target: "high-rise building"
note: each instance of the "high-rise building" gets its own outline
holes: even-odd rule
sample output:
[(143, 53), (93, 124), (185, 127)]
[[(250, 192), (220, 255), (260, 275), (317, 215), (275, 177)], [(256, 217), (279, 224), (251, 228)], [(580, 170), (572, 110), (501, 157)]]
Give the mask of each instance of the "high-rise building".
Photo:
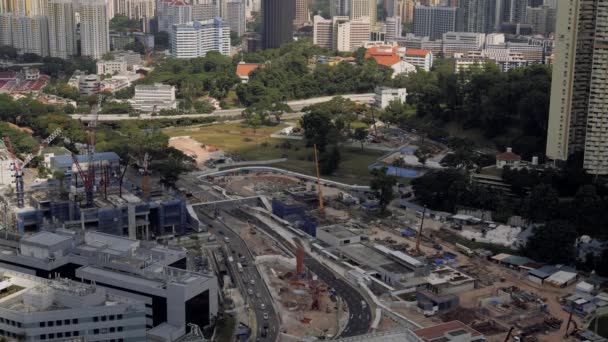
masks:
[(12, 20), (13, 14), (9, 12), (10, 13), (4, 13), (0, 14), (0, 46), (13, 46), (12, 35)]
[(48, 23), (47, 17), (39, 15), (35, 16), (25, 16), (18, 15), (14, 16), (11, 16), (12, 36), (12, 45), (21, 53), (32, 53), (44, 57), (49, 56), (49, 46)]
[(318, 46), (343, 52), (353, 51), (363, 46), (365, 42), (369, 40), (371, 31), (370, 26), (369, 19), (365, 17), (352, 20), (346, 16), (335, 16), (331, 19), (325, 19), (320, 16), (313, 17), (313, 43)]
[(244, 0), (222, 0), (225, 1), (225, 8), (222, 14), (222, 17), (224, 20), (230, 26), (230, 31), (236, 33), (240, 37), (245, 33), (246, 29), (246, 21), (245, 14), (246, 12)]
[(553, 72), (546, 155), (552, 160), (566, 160), (572, 153), (584, 152), (584, 167), (590, 174), (603, 175), (608, 174), (608, 113), (606, 109), (608, 102), (608, 27), (605, 23), (608, 17), (608, 2), (593, 0), (560, 1), (558, 8), (555, 41)]
[(504, 23), (513, 23), (511, 24), (524, 23), (526, 20), (526, 15), (528, 4), (528, 0), (503, 0), (503, 10), (502, 8), (503, 15), (502, 19)]
[(110, 50), (109, 27), (109, 20), (107, 16), (107, 10), (106, 3), (102, 0), (79, 0), (80, 29), (81, 49), (81, 56), (89, 56), (95, 59), (99, 59)]
[(293, 41), (293, 24), (295, 12), (295, 0), (263, 0), (262, 5), (262, 19), (263, 25), (262, 34), (263, 48), (267, 49), (272, 48), (277, 48), (284, 44)]
[(400, 17), (396, 16), (397, 17), (387, 17), (385, 22), (386, 26), (386, 35), (385, 37), (386, 41), (391, 41), (402, 36), (402, 22)]
[(500, 27), (502, 15), (502, 9), (501, 0), (460, 0), (459, 6), (462, 10), (463, 16), (463, 30), (467, 32), (482, 33), (490, 33), (498, 30)]
[(301, 27), (308, 23), (310, 20), (309, 8), (308, 4), (308, 0), (295, 0), (295, 12), (294, 25), (297, 27)]
[[(222, 3), (218, 0), (194, 0), (190, 3), (192, 6), (192, 21), (204, 21), (209, 20), (222, 15), (220, 12), (220, 8), (227, 0), (222, 0)], [(240, 0), (245, 2), (246, 0)]]
[(338, 16), (349, 16), (350, 14), (350, 1), (352, 0), (330, 0), (330, 15), (331, 17)]
[(180, 0), (160, 0), (157, 4), (157, 13), (158, 31), (167, 32), (171, 32), (172, 25), (188, 23), (192, 21), (192, 5)]
[(184, 59), (203, 57), (210, 51), (217, 51), (226, 56), (230, 55), (230, 27), (220, 18), (216, 18), (211, 20), (201, 22), (197, 21), (181, 24), (173, 25), (171, 35), (171, 52), (173, 57)]
[(399, 3), (399, 0), (384, 0), (384, 4), (386, 13), (386, 17), (392, 17), (397, 16)]
[(349, 8), (350, 10), (349, 15), (351, 19), (358, 19), (363, 17), (367, 17), (369, 21), (371, 26), (375, 26), (377, 19), (377, 0), (349, 0), (350, 4)]
[(114, 15), (119, 14), (124, 15), (132, 19), (152, 18), (155, 16), (156, 2), (155, 0), (112, 0), (112, 4)]
[(556, 16), (556, 10), (547, 6), (541, 6), (539, 7), (528, 7), (526, 15), (526, 23), (531, 25), (533, 29), (533, 32), (545, 35), (551, 33), (555, 32)]
[(12, 13), (16, 15), (25, 16), (47, 15), (47, 6), (48, 0), (0, 0), (0, 13)]
[(402, 18), (403, 22), (408, 23), (412, 23), (413, 21), (415, 2), (414, 0), (396, 0), (397, 2), (397, 8), (396, 6), (397, 11), (396, 16), (398, 16)]
[(76, 25), (74, 8), (73, 4), (73, 0), (50, 0), (48, 7), (49, 43), (49, 48), (50, 56), (59, 58), (66, 59), (77, 54), (76, 31)]
[(462, 23), (462, 15), (460, 9), (455, 7), (442, 7), (417, 5), (414, 10), (413, 31), (414, 35), (423, 37), (427, 36), (433, 39), (440, 39), (444, 33), (454, 31), (461, 31)]

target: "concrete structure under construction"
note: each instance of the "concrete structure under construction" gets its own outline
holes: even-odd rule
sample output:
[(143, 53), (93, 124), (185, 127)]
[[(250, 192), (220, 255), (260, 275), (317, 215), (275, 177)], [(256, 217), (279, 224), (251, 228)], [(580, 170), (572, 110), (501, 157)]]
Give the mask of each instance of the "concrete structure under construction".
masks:
[[(9, 234), (0, 239), (0, 267), (47, 279), (52, 276), (66, 278), (94, 285), (109, 295), (125, 297), (131, 302), (143, 302), (144, 306), (138, 310), (145, 310), (145, 317), (138, 316), (139, 322), (138, 329), (147, 329), (147, 338), (140, 340), (173, 341), (186, 333), (187, 324), (192, 323), (202, 328), (208, 325), (216, 317), (218, 310), (218, 287), (217, 278), (211, 274), (192, 272), (185, 270), (187, 253), (184, 249), (167, 247), (148, 242), (131, 239), (95, 232), (86, 232), (82, 230), (57, 229), (53, 231), (42, 231), (30, 236), (23, 236), (16, 234)], [(105, 309), (99, 307), (79, 316), (83, 323), (96, 322), (89, 327), (108, 334), (105, 325), (112, 321), (111, 314), (116, 320), (121, 313), (126, 320), (127, 314), (119, 312), (121, 307), (117, 302), (116, 307)], [(44, 333), (53, 333), (61, 324), (50, 324), (53, 329), (45, 329)], [(56, 313), (55, 317), (65, 319), (69, 317)], [(0, 299), (0, 317), (2, 314), (2, 303)]]

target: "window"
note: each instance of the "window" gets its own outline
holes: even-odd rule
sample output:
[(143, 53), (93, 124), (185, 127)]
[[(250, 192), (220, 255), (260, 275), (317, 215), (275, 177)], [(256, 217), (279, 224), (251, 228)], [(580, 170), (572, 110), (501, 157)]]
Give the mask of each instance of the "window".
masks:
[(57, 333), (57, 338), (63, 338), (63, 334), (64, 333), (61, 332)]
[(71, 335), (72, 333), (68, 331), (68, 332), (65, 333), (66, 338), (67, 337), (71, 337)]
[(99, 329), (94, 329), (93, 332), (93, 334), (99, 334)]
[(72, 324), (78, 324), (78, 319), (72, 319)]
[(100, 321), (99, 320), (99, 317), (95, 316), (94, 318), (93, 316), (93, 321), (96, 322)]
[(46, 340), (47, 339), (47, 335), (46, 334), (42, 334), (41, 336), (40, 334), (40, 340)]
[(65, 325), (69, 325), (70, 324), (70, 320), (69, 319), (65, 319), (64, 322)]
[(50, 327), (54, 326), (54, 322), (52, 321), (48, 321), (48, 323), (47, 323), (49, 327)]
[(73, 334), (74, 338), (75, 337), (79, 336), (79, 331), (74, 331)]
[(109, 330), (110, 333), (114, 333), (116, 329), (114, 328), (116, 327), (110, 327)]
[(119, 320), (123, 319), (123, 315), (122, 314), (118, 314), (117, 317), (118, 321)]
[(117, 331), (120, 332), (124, 331), (123, 330), (123, 327), (121, 326), (119, 327), (117, 327)]
[(62, 325), (62, 321), (61, 320), (57, 320), (56, 323), (57, 326), (61, 326)]
[(46, 327), (46, 322), (40, 322), (39, 325), (41, 327)]
[(109, 318), (110, 322), (111, 321), (115, 320), (115, 316), (114, 315), (110, 315)]
[(49, 339), (54, 339), (55, 338), (55, 334), (53, 333), (51, 333), (48, 335)]
[(107, 317), (106, 316), (102, 316), (101, 319), (101, 321), (106, 321), (107, 319)]

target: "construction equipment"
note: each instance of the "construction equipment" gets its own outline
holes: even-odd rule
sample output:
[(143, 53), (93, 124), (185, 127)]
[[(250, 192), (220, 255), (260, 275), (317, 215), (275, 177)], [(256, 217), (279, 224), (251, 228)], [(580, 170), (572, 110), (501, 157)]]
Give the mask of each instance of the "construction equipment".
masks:
[(57, 137), (61, 134), (62, 128), (58, 128), (50, 134), (46, 139), (42, 141), (37, 150), (33, 153), (28, 154), (22, 162), (20, 162), (13, 147), (9, 137), (4, 137), (3, 140), (13, 160), (13, 168), (15, 180), (16, 197), (17, 201), (17, 207), (22, 208), (24, 207), (24, 192), (23, 169), (37, 156), (42, 152), (43, 148), (47, 146)]
[(76, 155), (72, 153), (72, 158), (73, 162), (76, 166), (79, 174), (83, 182), (85, 190), (86, 203), (86, 207), (89, 208), (93, 206), (93, 192), (94, 178), (95, 174), (90, 172), (93, 167), (92, 163), (89, 163), (88, 168), (89, 173), (85, 174), (81, 167)]
[(317, 148), (315, 143), (313, 147), (314, 149), (315, 165), (316, 169), (317, 185), (319, 200), (319, 209), (321, 213), (324, 213), (324, 206), (323, 197), (320, 180), (319, 163), (318, 164)]

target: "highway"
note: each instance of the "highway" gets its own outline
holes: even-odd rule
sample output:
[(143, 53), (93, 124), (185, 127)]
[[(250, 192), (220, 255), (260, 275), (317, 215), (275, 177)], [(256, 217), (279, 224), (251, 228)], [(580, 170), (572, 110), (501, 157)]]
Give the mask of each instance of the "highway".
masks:
[[(224, 245), (227, 255), (233, 257), (233, 262), (229, 262), (228, 266), (234, 276), (233, 280), (236, 284), (243, 296), (246, 302), (254, 313), (256, 324), (255, 330), (256, 341), (262, 341), (273, 342), (277, 341), (280, 330), (280, 320), (272, 304), (272, 298), (268, 290), (264, 284), (262, 278), (254, 264), (254, 258), (251, 254), (245, 243), (230, 227), (230, 225), (245, 224), (222, 212), (223, 216), (215, 220), (211, 220), (201, 209), (197, 209), (198, 214), (200, 220), (211, 226), (208, 230), (217, 236), (218, 240)], [(242, 272), (238, 269), (237, 262), (242, 264)]]
[[(98, 118), (98, 122), (108, 122), (128, 120), (137, 120), (144, 119), (149, 120), (170, 119), (193, 118), (218, 117), (227, 117), (240, 116), (244, 108), (238, 108), (234, 109), (218, 110), (208, 114), (201, 113), (167, 116), (153, 116), (150, 114), (142, 114), (138, 116), (129, 116), (128, 113), (122, 114), (100, 114)], [(288, 101), (287, 103), (294, 112), (284, 114), (284, 118), (293, 118), (301, 115), (301, 110), (305, 107), (314, 104), (330, 101), (335, 96), (326, 96), (300, 100)], [(374, 94), (370, 93), (364, 94), (352, 94), (338, 95), (356, 102), (370, 104), (374, 98)], [(71, 118), (83, 121), (89, 121), (94, 118), (92, 114), (71, 114)]]

